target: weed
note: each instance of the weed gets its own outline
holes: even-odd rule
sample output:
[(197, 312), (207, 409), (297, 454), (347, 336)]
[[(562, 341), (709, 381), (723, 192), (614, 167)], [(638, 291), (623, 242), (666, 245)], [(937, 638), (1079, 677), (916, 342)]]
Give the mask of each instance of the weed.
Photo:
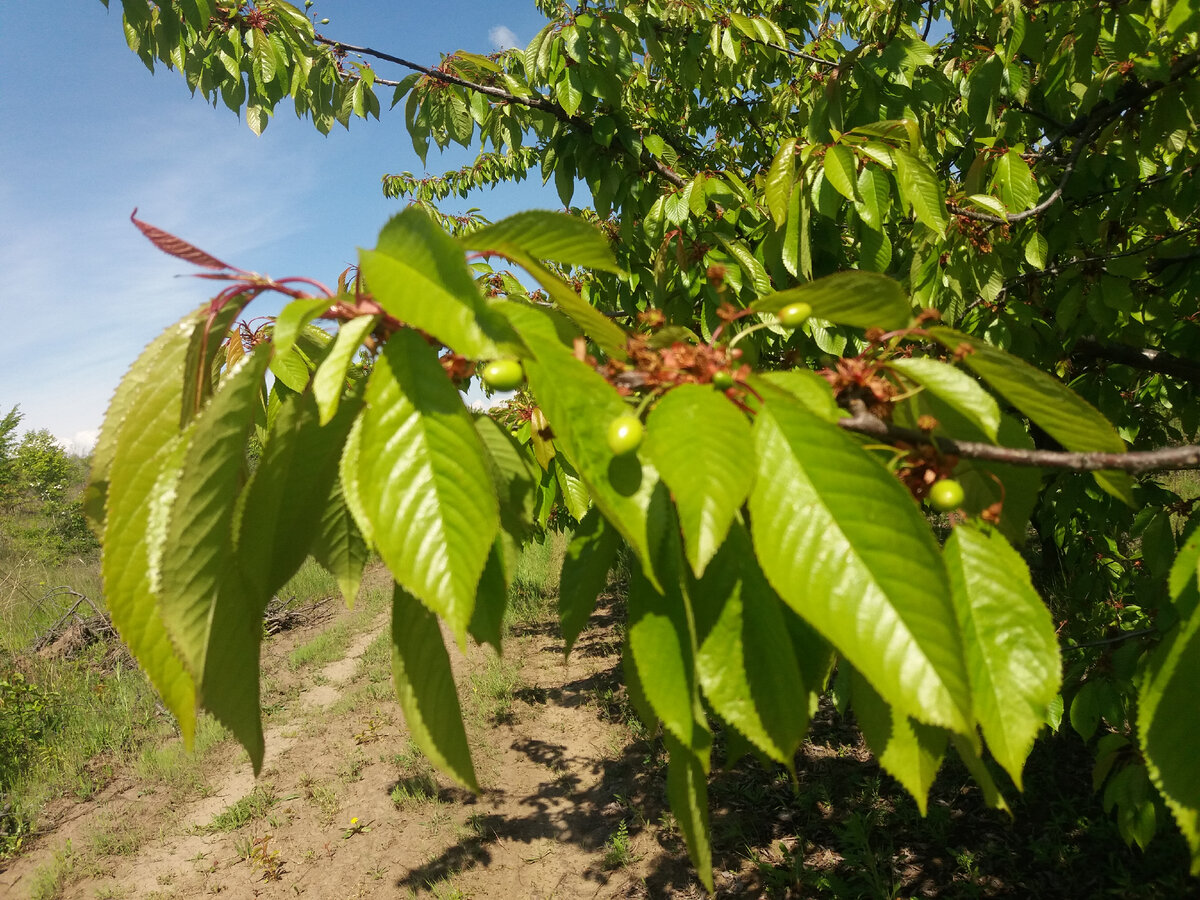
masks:
[(614, 832), (605, 843), (602, 863), (606, 869), (617, 869), (624, 868), (635, 862), (638, 858), (634, 853), (626, 822), (622, 821)]
[(321, 822), (324, 827), (331, 825), (336, 818), (340, 805), (336, 792), (328, 785), (318, 782), (309, 775), (301, 775), (300, 784), (302, 795), (306, 800), (316, 806), (321, 811)]
[(261, 879), (265, 881), (279, 881), (285, 872), (284, 863), (279, 851), (270, 847), (272, 835), (268, 833), (252, 841), (247, 860), (262, 871)]
[(403, 778), (394, 785), (390, 793), (390, 799), (396, 807), (401, 809), (411, 806), (426, 804), (437, 799), (437, 785), (431, 774), (422, 774)]
[(347, 840), (353, 836), (359, 834), (366, 833), (371, 831), (371, 822), (363, 822), (357, 817), (353, 817), (350, 821), (349, 825), (343, 829), (343, 839)]
[(114, 886), (98, 888), (94, 895), (95, 900), (121, 900), (129, 895), (129, 888)]
[(520, 682), (518, 665), (489, 650), (487, 663), (473, 672), (470, 677), (470, 690), (473, 703), (472, 710), (480, 725), (487, 724), (512, 723), (514, 719), (513, 712), (514, 697)]
[(367, 764), (367, 761), (361, 750), (356, 747), (352, 754), (344, 761), (337, 773), (339, 778), (345, 783), (352, 783), (362, 780), (362, 773)]
[(34, 873), (30, 889), (30, 900), (57, 900), (62, 894), (64, 888), (76, 869), (78, 860), (69, 838), (62, 848), (55, 851), (50, 862), (41, 867)]
[(264, 817), (277, 801), (277, 797), (273, 784), (267, 783), (257, 787), (249, 794), (230, 805), (215, 817), (204, 830), (210, 833), (235, 831), (253, 820)]
[(129, 856), (137, 851), (149, 835), (146, 825), (139, 819), (131, 817), (112, 818), (88, 835), (88, 848), (95, 856)]

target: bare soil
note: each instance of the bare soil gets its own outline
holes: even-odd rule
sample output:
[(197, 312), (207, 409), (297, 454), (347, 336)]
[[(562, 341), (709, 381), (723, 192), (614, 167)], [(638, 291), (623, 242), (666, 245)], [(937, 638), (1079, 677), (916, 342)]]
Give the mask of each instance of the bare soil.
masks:
[[(450, 644), (482, 792), (471, 796), (431, 770), (410, 745), (386, 673), (362, 665), (362, 656), (388, 622), (385, 614), (354, 639), (345, 657), (314, 673), (293, 673), (286, 664), (287, 652), (326, 625), (286, 633), (264, 645), (264, 681), (280, 701), (266, 720), (267, 761), (256, 781), (242, 749), (227, 741), (209, 759), (204, 789), (187, 793), (165, 788), (149, 791), (132, 776), (121, 777), (89, 802), (62, 801), (50, 811), (55, 827), (0, 875), (0, 897), (28, 897), (37, 871), (68, 845), (99, 847), (96, 834), (125, 836), (111, 852), (93, 852), (62, 897), (195, 898), (224, 893), (234, 897), (376, 897), (417, 896), (491, 898), (701, 896), (677, 833), (663, 818), (662, 768), (650, 743), (634, 740), (629, 726), (612, 719), (619, 651), (610, 616), (602, 609), (568, 661), (563, 661), (562, 642), (551, 625), (518, 629), (506, 646), (505, 660), (515, 669), (515, 688), (497, 704), (470, 676), (496, 664), (490, 649), (474, 648), (464, 657)], [(256, 789), (270, 807), (265, 813), (230, 831), (213, 830), (214, 818)], [(629, 839), (620, 843), (621, 822)]]

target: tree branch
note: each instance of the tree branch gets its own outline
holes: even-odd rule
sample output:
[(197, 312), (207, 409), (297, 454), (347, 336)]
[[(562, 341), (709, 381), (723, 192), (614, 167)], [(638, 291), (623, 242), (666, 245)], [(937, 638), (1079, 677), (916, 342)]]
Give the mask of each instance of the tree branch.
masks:
[(1047, 198), (1031, 209), (1011, 214), (1005, 218), (964, 208), (952, 203), (951, 207), (957, 214), (976, 220), (998, 225), (1012, 224), (1039, 215), (1055, 203), (1061, 196), (1083, 151), (1108, 123), (1130, 109), (1143, 103), (1155, 93), (1182, 78), (1200, 64), (1200, 51), (1195, 51), (1180, 58), (1172, 68), (1170, 77), (1164, 81), (1141, 84), (1132, 80), (1119, 90), (1113, 100), (1100, 103), (1068, 123), (1046, 148), (1053, 149), (1068, 137), (1078, 137), (1077, 142), (1066, 162), (1057, 186)]
[(1102, 344), (1094, 337), (1088, 336), (1080, 339), (1073, 348), (1073, 354), (1093, 359), (1104, 360), (1142, 370), (1166, 375), (1195, 383), (1200, 384), (1200, 363), (1174, 356), (1168, 353), (1151, 348), (1138, 348), (1121, 345)]
[(960, 457), (1027, 467), (1049, 468), (1077, 472), (1117, 470), (1132, 474), (1200, 468), (1200, 444), (1123, 453), (1079, 452), (1012, 448), (971, 441), (959, 441), (943, 437), (934, 437), (923, 431), (895, 426), (866, 413), (859, 413), (836, 423), (843, 429), (872, 437), (887, 443), (934, 444), (940, 452)]

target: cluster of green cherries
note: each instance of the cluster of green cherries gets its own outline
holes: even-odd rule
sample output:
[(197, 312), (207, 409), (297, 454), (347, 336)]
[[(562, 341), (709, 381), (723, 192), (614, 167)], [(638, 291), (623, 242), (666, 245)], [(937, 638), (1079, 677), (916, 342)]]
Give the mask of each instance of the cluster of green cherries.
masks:
[[(615, 456), (622, 457), (634, 453), (642, 443), (644, 436), (644, 425), (638, 416), (632, 413), (625, 413), (613, 419), (607, 431), (607, 442), (610, 450)], [(495, 359), (484, 366), (479, 374), (487, 386), (496, 391), (513, 391), (524, 382), (524, 371), (518, 359)], [(930, 486), (929, 503), (938, 511), (947, 512), (958, 509), (963, 502), (964, 492), (960, 483), (952, 479), (942, 479)], [(777, 314), (778, 324), (789, 330), (796, 328), (811, 316), (812, 309), (809, 303), (797, 302), (782, 308)], [(732, 372), (722, 368), (712, 375), (712, 385), (725, 392), (734, 386), (735, 382)]]

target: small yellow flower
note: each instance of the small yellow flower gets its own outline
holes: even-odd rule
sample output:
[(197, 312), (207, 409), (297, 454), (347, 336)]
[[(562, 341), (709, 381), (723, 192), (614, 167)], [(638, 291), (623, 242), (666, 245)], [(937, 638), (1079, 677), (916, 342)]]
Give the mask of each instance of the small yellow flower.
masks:
[(351, 825), (355, 825), (359, 821), (358, 817), (353, 817), (351, 820)]

